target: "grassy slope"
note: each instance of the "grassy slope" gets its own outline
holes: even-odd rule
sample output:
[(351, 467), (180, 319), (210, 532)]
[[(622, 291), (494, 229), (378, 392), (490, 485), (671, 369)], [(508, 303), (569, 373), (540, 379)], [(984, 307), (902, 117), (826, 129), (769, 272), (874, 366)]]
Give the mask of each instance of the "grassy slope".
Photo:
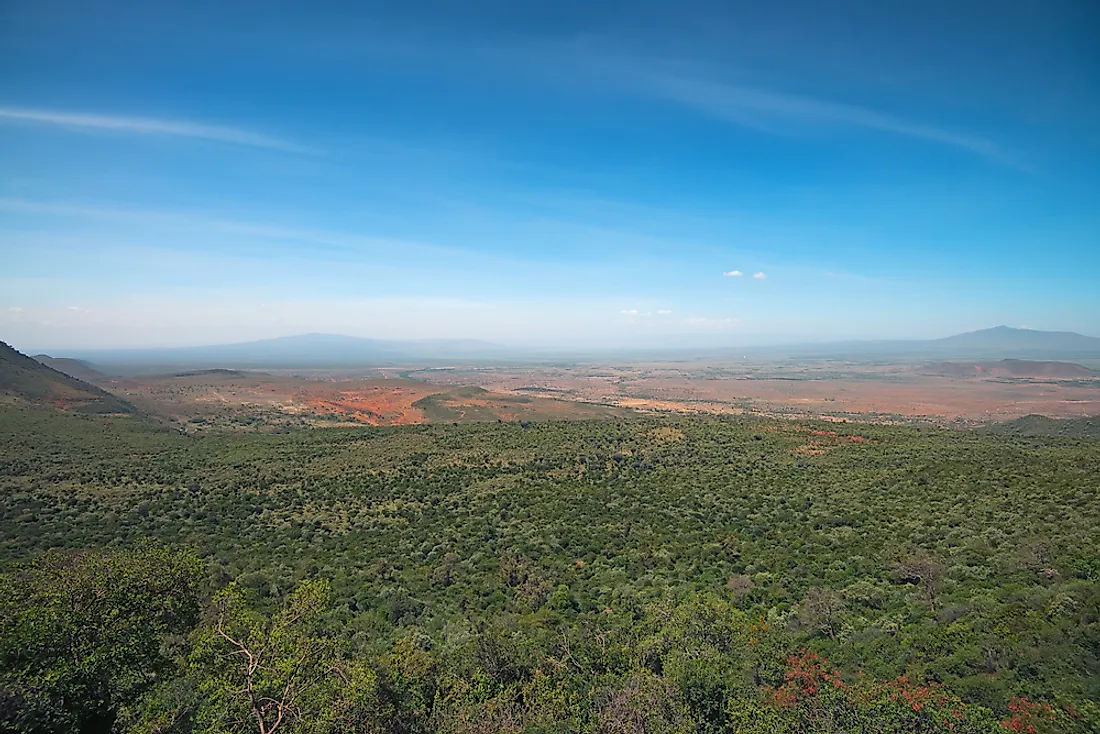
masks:
[(0, 341), (0, 395), (32, 402), (51, 405), (81, 412), (96, 413), (132, 413), (136, 410), (126, 402), (99, 388), (58, 371), (36, 360), (22, 354)]

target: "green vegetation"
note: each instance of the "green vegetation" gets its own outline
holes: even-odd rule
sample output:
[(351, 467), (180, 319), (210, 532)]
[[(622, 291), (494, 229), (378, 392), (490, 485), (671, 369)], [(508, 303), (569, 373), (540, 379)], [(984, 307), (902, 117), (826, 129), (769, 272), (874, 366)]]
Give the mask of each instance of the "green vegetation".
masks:
[(722, 732), (1099, 731), (1100, 718), (1100, 442), (1090, 438), (1004, 436), (947, 430), (712, 417), (301, 430), (285, 434), (219, 433), (187, 435), (136, 420), (25, 408), (0, 408), (0, 558), (8, 566), (0, 593), (0, 731), (263, 732)]
[(1039, 415), (1029, 415), (1018, 419), (991, 425), (985, 429), (990, 433), (1004, 435), (1027, 436), (1068, 437), (1100, 437), (1100, 417), (1091, 417), (1072, 419), (1057, 419)]
[(202, 569), (196, 560), (174, 555), (160, 547), (143, 545), (132, 551), (62, 553), (52, 550), (0, 579), (0, 661), (5, 685), (0, 700), (4, 723), (18, 731), (110, 731), (122, 704), (134, 700), (171, 667), (161, 643), (170, 634), (186, 634), (197, 621), (197, 591)]

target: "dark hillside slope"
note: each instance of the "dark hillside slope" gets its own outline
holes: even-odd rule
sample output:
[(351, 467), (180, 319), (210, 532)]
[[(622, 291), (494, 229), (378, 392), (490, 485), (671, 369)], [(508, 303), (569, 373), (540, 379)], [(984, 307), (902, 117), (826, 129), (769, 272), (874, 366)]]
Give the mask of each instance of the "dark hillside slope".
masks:
[(136, 409), (125, 401), (95, 386), (65, 374), (17, 351), (4, 342), (0, 342), (0, 396), (25, 400), (30, 402), (79, 412), (98, 413), (135, 413)]

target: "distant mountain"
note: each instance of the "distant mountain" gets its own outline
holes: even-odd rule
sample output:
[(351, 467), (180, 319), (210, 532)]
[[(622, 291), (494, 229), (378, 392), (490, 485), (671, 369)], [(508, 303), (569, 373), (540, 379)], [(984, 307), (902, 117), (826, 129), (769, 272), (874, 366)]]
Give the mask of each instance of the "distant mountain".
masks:
[(935, 340), (928, 343), (931, 348), (952, 351), (976, 350), (1013, 352), (1021, 354), (1028, 353), (1058, 353), (1062, 354), (1077, 353), (1100, 353), (1100, 338), (1090, 337), (1072, 332), (1056, 332), (998, 326), (993, 328), (970, 332)]
[(1100, 372), (1096, 371), (1075, 363), (1056, 361), (1043, 361), (1012, 359), (990, 362), (946, 362), (928, 365), (918, 369), (923, 374), (927, 374), (962, 378), (971, 377), (1039, 377), (1057, 379), (1079, 379), (1100, 378)]
[(140, 365), (182, 368), (193, 367), (245, 368), (268, 367), (348, 367), (369, 364), (393, 364), (403, 362), (490, 358), (510, 354), (508, 349), (492, 343), (466, 339), (398, 340), (371, 339), (341, 335), (313, 333), (309, 334), (222, 345), (174, 348), (101, 350), (70, 352), (71, 356), (78, 357), (109, 365)]
[(727, 350), (734, 353), (783, 355), (806, 358), (896, 359), (915, 360), (930, 359), (975, 360), (1010, 359), (1074, 360), (1083, 359), (1100, 359), (1100, 339), (1071, 332), (1052, 332), (1000, 326), (931, 340), (878, 340), (823, 343), (764, 348)]
[(45, 354), (34, 355), (33, 359), (64, 374), (86, 382), (95, 383), (101, 380), (107, 379), (107, 375), (95, 369), (88, 363), (82, 360), (66, 358), (55, 358)]
[(136, 413), (135, 408), (128, 403), (97, 387), (63, 373), (17, 351), (5, 343), (0, 342), (0, 396), (81, 412), (96, 413)]

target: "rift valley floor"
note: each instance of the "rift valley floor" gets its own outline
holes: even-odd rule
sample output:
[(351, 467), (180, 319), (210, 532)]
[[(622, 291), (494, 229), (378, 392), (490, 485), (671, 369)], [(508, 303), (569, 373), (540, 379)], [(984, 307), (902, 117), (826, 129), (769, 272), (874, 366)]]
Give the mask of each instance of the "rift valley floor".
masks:
[(1023, 362), (872, 363), (829, 360), (742, 362), (567, 363), (494, 366), (458, 364), (426, 367), (416, 365), (348, 370), (249, 371), (210, 369), (96, 380), (98, 385), (145, 411), (199, 431), (215, 428), (286, 429), (304, 426), (393, 425), (421, 423), (588, 419), (622, 417), (631, 413), (695, 413), (738, 414), (939, 425), (983, 425), (1036, 414), (1057, 418), (1077, 418), (1100, 414), (1100, 373), (1085, 365), (1062, 362)]

